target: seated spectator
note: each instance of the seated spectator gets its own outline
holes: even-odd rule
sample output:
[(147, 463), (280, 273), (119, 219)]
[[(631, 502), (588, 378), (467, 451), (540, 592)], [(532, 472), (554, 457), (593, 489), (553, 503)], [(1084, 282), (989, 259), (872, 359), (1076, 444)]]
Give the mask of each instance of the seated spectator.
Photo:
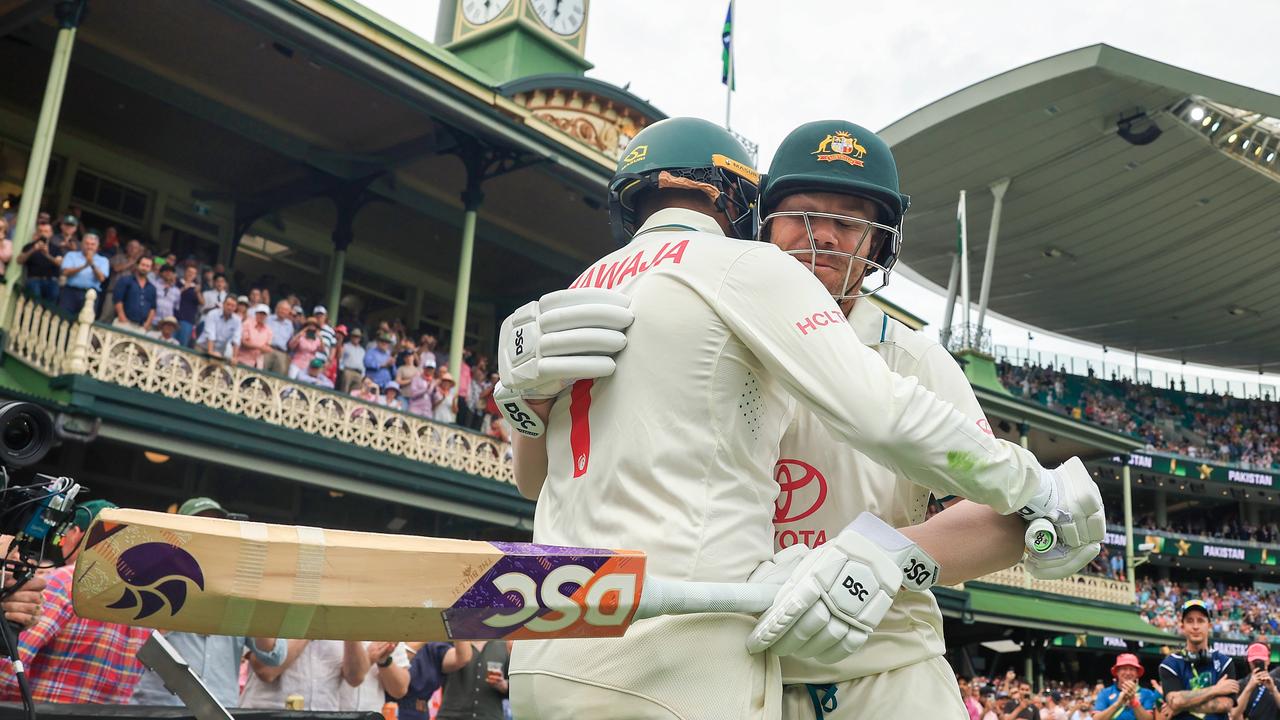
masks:
[[(49, 571), (45, 577), (48, 583), (41, 614), (34, 624), (19, 635), (19, 656), (24, 665), (32, 696), (36, 702), (117, 704), (126, 703), (143, 666), (135, 660), (137, 651), (151, 634), (149, 629), (80, 618), (72, 608), (71, 592), (76, 560), (82, 549), (82, 541), (89, 526), (101, 510), (116, 506), (104, 500), (93, 500), (78, 506), (73, 527), (64, 536), (63, 545), (66, 563)], [(17, 683), (7, 660), (0, 660), (0, 700), (15, 701), (20, 699)]]
[[(290, 352), (291, 366), (289, 370), (289, 376), (294, 377), (307, 371), (323, 344), (323, 340), (320, 338), (318, 324), (314, 317), (308, 317), (303, 324), (302, 328), (289, 340), (288, 347)], [(320, 367), (325, 365), (322, 357)]]
[(241, 338), (241, 320), (235, 312), (236, 304), (235, 298), (227, 295), (223, 302), (221, 311), (210, 312), (204, 319), (204, 329), (197, 343), (198, 348), (213, 357), (229, 359), (234, 358)]
[[(144, 335), (151, 326), (156, 313), (157, 295), (156, 287), (148, 280), (153, 261), (151, 257), (143, 256), (132, 265), (132, 276), (117, 283), (113, 293), (114, 309), (114, 318), (111, 325)], [(87, 246), (89, 236), (85, 236)]]
[(83, 238), (83, 250), (68, 251), (62, 258), (60, 274), (67, 279), (59, 295), (59, 308), (74, 316), (78, 314), (83, 306), (86, 294), (89, 289), (94, 289), (102, 300), (102, 286), (109, 273), (109, 261), (103, 256), (97, 254), (99, 239), (97, 235), (90, 233)]
[(393, 380), (389, 382), (383, 387), (384, 403), (387, 407), (398, 410), (404, 410), (406, 406), (400, 394), (400, 387), (398, 383)]
[(18, 256), (18, 263), (25, 267), (26, 275), (26, 291), (37, 300), (52, 304), (58, 301), (60, 269), (64, 253), (61, 244), (53, 244), (53, 227), (46, 217), (42, 222), (38, 223), (34, 236)]
[(264, 304), (259, 304), (253, 308), (253, 317), (242, 324), (241, 342), (236, 355), (236, 361), (240, 364), (259, 369), (263, 368), (264, 356), (270, 347), (272, 336), (272, 330), (267, 323), (267, 317), (271, 310)]
[(333, 389), (333, 383), (323, 372), (325, 361), (318, 357), (313, 357), (309, 363), (306, 371), (295, 376), (295, 381), (306, 384), (314, 385), (330, 389)]
[(164, 318), (159, 321), (158, 329), (148, 332), (147, 335), (161, 342), (177, 345), (181, 345), (178, 340), (176, 333), (178, 326), (178, 322), (176, 318), (170, 316)]

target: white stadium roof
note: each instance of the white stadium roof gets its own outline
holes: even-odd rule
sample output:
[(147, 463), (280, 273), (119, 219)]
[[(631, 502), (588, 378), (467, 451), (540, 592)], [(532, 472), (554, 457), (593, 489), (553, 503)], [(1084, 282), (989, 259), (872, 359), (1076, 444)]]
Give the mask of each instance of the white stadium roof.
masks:
[(893, 149), (912, 207), (906, 218), (903, 256), (908, 276), (945, 289), (956, 244), (956, 208), (959, 191), (966, 189), (972, 296), (977, 302), (993, 201), (989, 186), (1005, 177), (1012, 181), (1004, 200), (991, 289), (990, 312), (1081, 340), (1178, 360), (1258, 370), (1280, 368), (1280, 119), (1280, 97), (1209, 77), (1098, 44), (1042, 60), (980, 82), (915, 111), (880, 132)]

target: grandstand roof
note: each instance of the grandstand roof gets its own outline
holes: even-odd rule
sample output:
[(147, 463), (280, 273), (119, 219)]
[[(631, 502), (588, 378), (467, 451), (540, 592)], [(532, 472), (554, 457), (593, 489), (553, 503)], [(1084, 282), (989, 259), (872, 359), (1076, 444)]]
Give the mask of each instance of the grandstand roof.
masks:
[[(1192, 72), (1104, 45), (1095, 45), (1032, 63), (980, 82), (917, 110), (880, 131), (892, 147), (913, 205), (906, 222), (904, 262), (908, 276), (945, 289), (956, 244), (956, 209), (959, 191), (966, 189), (973, 299), (977, 300), (993, 200), (987, 187), (1003, 177), (1013, 179), (1005, 199), (991, 291), (991, 312), (1081, 340), (1174, 359), (1255, 370), (1280, 368), (1280, 253), (1273, 251), (1280, 236), (1280, 129), (1280, 97)], [(1162, 132), (1148, 144), (1132, 144), (1117, 133), (1119, 121), (1144, 112)], [(1140, 117), (1132, 123), (1132, 137), (1147, 127)]]

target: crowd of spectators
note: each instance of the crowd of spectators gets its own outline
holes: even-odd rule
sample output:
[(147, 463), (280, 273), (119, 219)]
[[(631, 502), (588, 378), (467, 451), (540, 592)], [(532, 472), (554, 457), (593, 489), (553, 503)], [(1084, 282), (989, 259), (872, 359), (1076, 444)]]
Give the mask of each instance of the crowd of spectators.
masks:
[[(1025, 398), (1035, 400), (1060, 413), (1138, 437), (1151, 449), (1179, 454), (1187, 457), (1231, 463), (1259, 469), (1280, 469), (1280, 405), (1275, 398), (1245, 399), (1225, 395), (1187, 392), (1184, 386), (1166, 389), (1118, 378), (1080, 377), (1053, 368), (1000, 362), (999, 367), (1000, 380), (1007, 388)], [(1183, 432), (1167, 432), (1171, 428), (1180, 428)]]
[[(164, 638), (202, 679), (213, 696), (225, 707), (282, 710), (383, 712), (386, 705), (394, 705), (394, 717), (409, 720), (475, 718), (481, 720), (508, 720), (508, 641), (452, 643), (428, 642), (407, 643), (236, 637), (167, 631)], [(72, 578), (84, 535), (100, 510), (116, 506), (100, 499), (78, 505), (75, 524), (64, 536), (65, 565), (44, 570), (4, 604), (5, 618), (19, 625), (19, 654), (34, 702), (154, 706), (181, 706), (184, 702), (167, 689), (162, 679), (138, 660), (138, 651), (152, 635), (152, 630), (78, 617), (71, 601)], [(212, 498), (196, 497), (170, 510), (185, 515), (227, 517), (228, 512)], [(0, 701), (18, 701), (21, 696), (12, 663), (5, 657), (0, 660)]]
[(1183, 512), (1168, 518), (1165, 523), (1157, 523), (1154, 515), (1147, 514), (1135, 519), (1135, 529), (1157, 529), (1170, 532), (1216, 539), (1246, 541), (1273, 544), (1280, 544), (1280, 527), (1274, 522), (1264, 522), (1256, 525), (1240, 521), (1237, 507), (1230, 506), (1224, 509), (1198, 509), (1193, 512)]
[[(1114, 677), (1092, 683), (1081, 680), (1071, 683), (1059, 680), (1047, 680), (1040, 691), (1034, 691), (1031, 683), (1009, 670), (1002, 676), (958, 676), (959, 693), (971, 720), (1094, 720), (1096, 713), (1113, 712), (1106, 717), (1117, 718), (1113, 708), (1118, 688), (1124, 681)], [(1165, 720), (1170, 717), (1163, 701), (1163, 692), (1158, 681), (1148, 680), (1144, 688), (1139, 681), (1133, 681), (1132, 697), (1140, 698), (1139, 703), (1152, 712), (1154, 720)], [(1121, 658), (1133, 658), (1122, 654)]]
[(1280, 592), (1228, 584), (1220, 579), (1215, 581), (1207, 578), (1200, 584), (1148, 578), (1140, 578), (1136, 587), (1138, 607), (1143, 618), (1153, 626), (1176, 633), (1178, 624), (1178, 608), (1188, 599), (1201, 599), (1213, 611), (1212, 628), (1214, 637), (1242, 640), (1262, 635), (1280, 636)]
[[(460, 368), (449, 369), (447, 355), (434, 333), (410, 333), (402, 320), (384, 320), (365, 330), (355, 323), (343, 324), (322, 305), (312, 304), (309, 314), (301, 297), (291, 293), (274, 299), (271, 289), (259, 283), (236, 289), (220, 264), (202, 264), (193, 258), (180, 259), (176, 253), (155, 254), (138, 238), (125, 239), (113, 228), (100, 235), (83, 229), (76, 207), (56, 220), (41, 212), (34, 235), (15, 257), (24, 269), (23, 286), (30, 297), (73, 315), (81, 313), (88, 290), (97, 291), (96, 318), (116, 327), (230, 363), (244, 365), (444, 423), (459, 425), (507, 442), (509, 434), (491, 397), (498, 377), (488, 358), (466, 350)], [(0, 267), (13, 259), (13, 244), (6, 237), (10, 216), (0, 216)]]

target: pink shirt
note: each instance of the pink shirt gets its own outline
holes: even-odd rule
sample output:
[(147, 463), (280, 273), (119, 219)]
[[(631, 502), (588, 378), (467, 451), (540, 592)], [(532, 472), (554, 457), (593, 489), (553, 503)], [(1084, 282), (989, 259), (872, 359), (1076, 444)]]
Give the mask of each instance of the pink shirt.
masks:
[(236, 355), (236, 362), (259, 369), (263, 368), (263, 351), (268, 347), (272, 337), (272, 329), (264, 323), (260, 325), (255, 321), (242, 324), (242, 339)]
[(304, 371), (323, 345), (323, 341), (317, 332), (316, 338), (309, 339), (304, 335), (300, 335), (293, 344), (291, 363)]

